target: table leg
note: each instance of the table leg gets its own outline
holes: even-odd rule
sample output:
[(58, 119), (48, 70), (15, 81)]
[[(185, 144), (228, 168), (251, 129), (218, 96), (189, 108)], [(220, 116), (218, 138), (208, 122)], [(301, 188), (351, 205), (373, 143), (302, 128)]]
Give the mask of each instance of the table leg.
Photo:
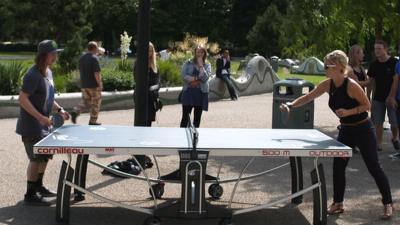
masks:
[[(77, 157), (75, 170), (74, 179), (74, 183), (83, 188), (85, 188), (86, 184), (87, 164), (88, 164), (89, 156), (90, 155), (78, 155)], [(74, 189), (74, 197), (75, 201), (82, 201), (85, 199), (84, 194), (76, 189)]]
[[(292, 194), (296, 193), (302, 190), (303, 188), (303, 178), (302, 161), (300, 157), (290, 157), (291, 174), (292, 180)], [(302, 202), (303, 196), (301, 195), (291, 200), (292, 203), (295, 204), (301, 204)]]
[(313, 190), (313, 203), (314, 207), (313, 212), (313, 225), (326, 225), (327, 223), (327, 201), (326, 184), (324, 174), (323, 165), (321, 164), (318, 165), (317, 158), (314, 161), (315, 170), (311, 171), (311, 178), (312, 184), (318, 184), (319, 182), (319, 187)]
[(71, 168), (70, 163), (63, 161), (62, 164), (59, 178), (57, 195), (56, 204), (56, 221), (59, 222), (64, 223), (68, 223), (69, 221), (70, 198), (71, 191), (71, 187), (64, 182), (67, 181), (72, 181), (74, 170)]

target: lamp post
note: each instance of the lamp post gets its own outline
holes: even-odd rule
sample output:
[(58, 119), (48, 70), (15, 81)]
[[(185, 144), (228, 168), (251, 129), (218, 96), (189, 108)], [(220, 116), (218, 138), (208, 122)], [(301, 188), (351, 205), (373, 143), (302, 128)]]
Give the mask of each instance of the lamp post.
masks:
[(137, 76), (134, 76), (135, 84), (135, 93), (134, 97), (135, 105), (135, 111), (134, 126), (146, 126), (147, 119), (148, 101), (148, 51), (150, 31), (150, 25), (149, 21), (150, 17), (150, 0), (139, 0), (138, 20), (137, 37), (137, 56), (135, 69), (134, 73)]

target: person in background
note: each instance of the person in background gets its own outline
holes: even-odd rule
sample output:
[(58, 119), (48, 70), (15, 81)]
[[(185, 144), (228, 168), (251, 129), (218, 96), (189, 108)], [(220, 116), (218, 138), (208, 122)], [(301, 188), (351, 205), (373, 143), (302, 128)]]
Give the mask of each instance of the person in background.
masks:
[[(379, 162), (377, 148), (376, 136), (373, 125), (367, 113), (370, 108), (370, 103), (365, 93), (359, 85), (353, 80), (346, 76), (346, 70), (348, 67), (348, 60), (346, 54), (340, 50), (335, 50), (325, 56), (324, 61), (327, 79), (323, 81), (311, 92), (298, 98), (293, 101), (281, 105), (280, 110), (290, 112), (291, 108), (296, 108), (306, 104), (312, 101), (325, 93), (329, 93), (329, 98), (328, 105), (332, 110), (340, 119), (340, 125), (338, 141), (352, 148), (358, 147), (369, 172), (374, 179), (382, 196), (383, 212), (381, 219), (386, 220), (391, 219), (393, 212), (393, 204), (389, 181), (382, 168)], [(345, 172), (350, 158), (335, 157), (333, 164), (333, 202), (327, 211), (330, 214), (339, 214), (344, 212), (344, 197), (346, 185), (346, 179)]]
[(216, 64), (216, 77), (221, 79), (226, 85), (228, 89), (230, 96), (231, 100), (237, 101), (238, 97), (238, 96), (233, 86), (232, 82), (230, 78), (230, 66), (231, 68), (230, 61), (230, 57), (229, 52), (228, 50), (224, 50), (220, 58), (217, 59)]
[(62, 51), (62, 49), (58, 49), (55, 41), (49, 40), (44, 40), (38, 44), (38, 51), (35, 59), (35, 63), (27, 72), (24, 76), (19, 96), (20, 112), (16, 127), (16, 131), (22, 138), (29, 161), (27, 172), (27, 190), (24, 198), (24, 202), (29, 205), (48, 206), (52, 204), (45, 197), (55, 197), (56, 193), (46, 188), (43, 184), (43, 179), (49, 159), (52, 159), (52, 155), (34, 154), (33, 149), (34, 145), (50, 133), (50, 129), (52, 122), (49, 117), (53, 110), (57, 111), (62, 115), (65, 120), (69, 119), (69, 115), (55, 100), (55, 90), (50, 66), (54, 64), (57, 59), (58, 52)]
[(392, 139), (391, 139), (393, 146), (396, 150), (400, 149), (400, 145), (398, 139), (399, 132), (398, 131), (396, 114), (397, 102), (395, 101), (395, 97), (397, 88), (394, 81), (396, 77), (395, 74), (395, 67), (397, 60), (388, 54), (388, 45), (382, 39), (375, 42), (374, 48), (376, 60), (372, 62), (367, 73), (373, 85), (373, 91), (371, 113), (372, 120), (375, 126), (378, 146), (378, 151), (382, 151), (383, 123), (384, 125), (386, 110), (392, 133)]
[(349, 59), (349, 64), (348, 73), (349, 77), (356, 81), (363, 89), (366, 92), (366, 88), (369, 84), (369, 79), (366, 73), (365, 69), (362, 65), (362, 63), (364, 59), (364, 53), (362, 48), (358, 45), (354, 45), (350, 47), (349, 54), (348, 53)]
[[(396, 97), (397, 107), (396, 111), (398, 126), (400, 129), (400, 106), (399, 108), (400, 102), (400, 90), (399, 86), (400, 72), (400, 61), (398, 61), (395, 68), (396, 77), (394, 81), (395, 84), (394, 84), (397, 88), (396, 93)], [(400, 159), (400, 152), (398, 152), (389, 156), (392, 158), (393, 159)]]
[(103, 84), (101, 74), (101, 70), (98, 57), (99, 49), (97, 43), (92, 41), (87, 44), (87, 50), (88, 52), (81, 56), (79, 62), (79, 66), (81, 86), (82, 96), (83, 102), (79, 104), (79, 106), (75, 107), (71, 113), (71, 121), (76, 124), (77, 118), (80, 114), (83, 108), (89, 108), (90, 112), (90, 116), (89, 125), (102, 125), (97, 121), (100, 110), (101, 102), (101, 93), (103, 89)]
[(180, 127), (187, 127), (190, 117), (191, 112), (194, 108), (194, 117), (192, 121), (194, 126), (195, 127), (199, 127), (201, 121), (202, 111), (208, 111), (208, 106), (209, 78), (211, 74), (211, 64), (207, 60), (207, 51), (205, 47), (201, 46), (197, 46), (194, 51), (194, 55), (193, 59), (188, 60), (183, 66), (182, 71), (182, 77), (184, 84), (182, 90), (181, 103), (182, 101), (182, 117)]
[(159, 52), (160, 58), (161, 61), (165, 61), (169, 60), (169, 59), (171, 55), (172, 49), (173, 48), (169, 47), (168, 48), (163, 50)]

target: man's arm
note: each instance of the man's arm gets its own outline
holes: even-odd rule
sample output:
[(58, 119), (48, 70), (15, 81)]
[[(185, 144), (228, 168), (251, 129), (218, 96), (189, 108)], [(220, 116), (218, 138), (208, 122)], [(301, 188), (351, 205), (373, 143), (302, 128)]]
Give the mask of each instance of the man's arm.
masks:
[(29, 94), (24, 92), (25, 91), (20, 91), (19, 96), (19, 102), (21, 107), (26, 111), (33, 117), (37, 120), (44, 126), (51, 126), (51, 120), (47, 117), (43, 115), (39, 112), (36, 109), (32, 104), (29, 99)]
[(98, 88), (101, 90), (103, 90), (103, 86), (101, 74), (100, 72), (95, 72), (95, 78), (98, 85)]

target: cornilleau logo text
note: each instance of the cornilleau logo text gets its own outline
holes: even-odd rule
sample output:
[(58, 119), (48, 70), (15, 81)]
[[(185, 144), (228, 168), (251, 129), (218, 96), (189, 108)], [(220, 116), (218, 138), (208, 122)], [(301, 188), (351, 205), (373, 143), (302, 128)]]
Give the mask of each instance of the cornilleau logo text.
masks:
[(38, 154), (82, 154), (84, 153), (84, 149), (78, 148), (72, 148), (60, 147), (58, 148), (40, 148), (37, 150)]

